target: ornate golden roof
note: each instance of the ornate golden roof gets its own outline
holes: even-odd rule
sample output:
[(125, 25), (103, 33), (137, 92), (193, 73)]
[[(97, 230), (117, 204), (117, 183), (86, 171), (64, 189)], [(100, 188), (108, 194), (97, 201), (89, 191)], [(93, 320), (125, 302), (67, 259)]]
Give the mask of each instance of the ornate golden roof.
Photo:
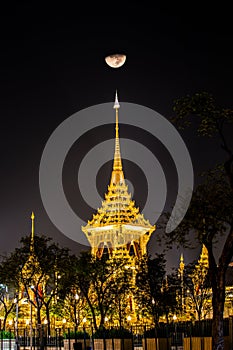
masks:
[(111, 183), (108, 187), (108, 191), (105, 195), (105, 199), (102, 203), (101, 208), (98, 208), (97, 213), (93, 215), (92, 221), (88, 221), (87, 227), (98, 227), (102, 226), (115, 225), (130, 224), (147, 227), (152, 227), (147, 219), (146, 221), (144, 217), (139, 211), (139, 208), (135, 206), (135, 202), (131, 198), (131, 194), (128, 193), (128, 187), (124, 182), (116, 184)]

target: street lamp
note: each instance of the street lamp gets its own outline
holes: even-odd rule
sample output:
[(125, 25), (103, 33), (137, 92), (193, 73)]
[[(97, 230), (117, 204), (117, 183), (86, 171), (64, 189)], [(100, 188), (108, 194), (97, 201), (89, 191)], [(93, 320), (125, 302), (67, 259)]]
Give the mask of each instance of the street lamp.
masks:
[(175, 346), (176, 350), (177, 350), (177, 325), (176, 320), (177, 322), (177, 317), (175, 313), (173, 317), (173, 318), (175, 329)]
[(130, 326), (131, 322), (132, 319), (130, 315), (128, 315), (127, 318), (128, 325)]
[(79, 306), (78, 309), (78, 320), (77, 317), (77, 304), (79, 301), (79, 295), (76, 293), (74, 297), (75, 298), (74, 307), (74, 320), (75, 326), (76, 328), (79, 323)]
[(32, 350), (32, 303), (29, 299), (30, 307), (30, 350)]
[[(32, 339), (33, 334), (32, 315), (32, 301), (29, 295), (29, 300), (28, 300), (30, 304), (30, 350), (32, 350), (33, 345), (32, 342), (33, 344)], [(31, 292), (32, 290), (34, 294), (32, 295), (35, 295), (35, 292), (34, 285), (32, 285), (30, 286)]]
[(63, 332), (65, 332), (66, 318), (63, 318), (62, 322), (63, 324)]
[(15, 349), (17, 350), (19, 349), (18, 336), (18, 294), (17, 292), (15, 299), (14, 298), (14, 302), (16, 305), (16, 314), (15, 329), (16, 336), (15, 341)]
[(30, 324), (30, 350), (32, 350), (32, 303), (30, 299), (29, 297), (29, 299), (25, 299), (25, 301), (24, 302), (28, 304), (29, 302), (30, 306), (30, 318), (29, 322), (27, 319), (26, 322), (27, 325)]

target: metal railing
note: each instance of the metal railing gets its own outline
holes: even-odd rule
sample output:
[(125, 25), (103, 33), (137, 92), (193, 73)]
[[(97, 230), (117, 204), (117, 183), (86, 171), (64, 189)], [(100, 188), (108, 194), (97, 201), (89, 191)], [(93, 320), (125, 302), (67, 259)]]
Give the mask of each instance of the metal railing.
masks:
[[(122, 344), (120, 350), (162, 350), (176, 350), (187, 349), (186, 344), (190, 344), (194, 341), (200, 341), (200, 344), (204, 344), (204, 338), (211, 338), (212, 320), (206, 320), (198, 322), (174, 322), (169, 324), (161, 323), (156, 327), (145, 325), (138, 325), (129, 327), (126, 331), (117, 327), (112, 327), (101, 334), (94, 332), (93, 328), (89, 328), (77, 327), (73, 329), (55, 329), (48, 335), (45, 327), (41, 329), (33, 329), (32, 334), (26, 329), (18, 329), (18, 344), (14, 332), (9, 331), (9, 339), (3, 339), (0, 332), (0, 350), (79, 350), (118, 350), (118, 343)], [(229, 349), (232, 349), (233, 335), (233, 317), (224, 320), (224, 335), (229, 345)], [(188, 350), (192, 348), (192, 345), (189, 346)], [(204, 345), (200, 345), (204, 350)], [(127, 341), (122, 340), (127, 339)]]

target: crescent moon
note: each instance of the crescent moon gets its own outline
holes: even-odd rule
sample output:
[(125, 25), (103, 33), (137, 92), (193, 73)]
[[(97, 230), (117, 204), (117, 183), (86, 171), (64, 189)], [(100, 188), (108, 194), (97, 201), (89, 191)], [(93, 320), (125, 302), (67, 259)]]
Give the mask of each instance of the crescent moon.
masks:
[(111, 67), (114, 68), (118, 68), (120, 67), (125, 63), (126, 59), (126, 55), (122, 54), (113, 54), (111, 55), (110, 55), (106, 57), (105, 58), (106, 63)]

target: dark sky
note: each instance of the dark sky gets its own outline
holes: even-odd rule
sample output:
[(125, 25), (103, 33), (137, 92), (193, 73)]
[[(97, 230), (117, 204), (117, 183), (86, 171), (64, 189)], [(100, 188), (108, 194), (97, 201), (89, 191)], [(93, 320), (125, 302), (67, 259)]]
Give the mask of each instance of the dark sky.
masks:
[[(36, 214), (36, 233), (44, 233), (63, 246), (68, 246), (75, 252), (79, 252), (82, 247), (62, 234), (50, 220), (43, 206), (39, 188), (39, 169), (41, 157), (46, 143), (52, 133), (64, 120), (80, 110), (95, 105), (113, 101), (116, 88), (121, 102), (129, 102), (149, 107), (169, 119), (172, 114), (172, 106), (175, 99), (194, 92), (206, 91), (212, 94), (220, 105), (232, 108), (233, 77), (232, 58), (232, 31), (230, 19), (230, 10), (225, 3), (224, 9), (214, 8), (213, 2), (209, 8), (204, 8), (197, 4), (185, 7), (177, 4), (155, 4), (153, 9), (140, 7), (143, 5), (119, 5), (103, 9), (97, 7), (84, 10), (77, 8), (77, 4), (66, 3), (66, 5), (22, 2), (19, 6), (11, 4), (1, 10), (0, 55), (1, 59), (0, 72), (1, 160), (1, 173), (0, 218), (1, 222), (0, 253), (11, 252), (19, 243), (20, 238), (30, 232), (30, 220), (31, 210)], [(192, 130), (181, 133), (192, 158), (195, 178), (200, 171), (212, 166), (225, 157), (217, 140), (204, 140), (193, 136)], [(75, 147), (67, 168), (65, 184), (69, 201), (85, 220), (90, 219), (91, 211), (71, 195), (77, 192), (77, 184), (73, 176), (71, 163), (75, 158)], [(143, 174), (128, 161), (125, 166), (131, 180), (134, 184), (136, 201), (139, 206), (145, 201), (146, 186), (140, 185), (137, 193), (137, 179), (143, 180)], [(104, 61), (105, 55), (123, 51), (127, 57), (125, 65), (117, 69), (110, 68)], [(100, 169), (97, 181), (98, 190), (105, 192), (109, 178), (103, 178), (111, 168), (110, 162)], [(110, 124), (108, 128), (93, 131), (89, 136), (95, 139), (95, 144), (106, 138), (106, 133), (111, 133), (114, 126)], [(121, 136), (133, 138), (137, 130), (125, 127), (120, 129)], [(90, 146), (87, 136), (81, 140), (82, 151), (76, 147), (77, 152), (85, 152)], [(170, 266), (177, 263), (178, 253), (174, 252), (174, 259), (169, 258)], [(152, 252), (156, 251), (156, 237), (149, 246)], [(149, 135), (141, 133), (137, 137), (140, 142)], [(174, 198), (175, 190), (171, 184), (170, 198)], [(187, 252), (184, 258), (191, 259), (192, 254)], [(232, 130), (228, 130), (230, 136)]]

